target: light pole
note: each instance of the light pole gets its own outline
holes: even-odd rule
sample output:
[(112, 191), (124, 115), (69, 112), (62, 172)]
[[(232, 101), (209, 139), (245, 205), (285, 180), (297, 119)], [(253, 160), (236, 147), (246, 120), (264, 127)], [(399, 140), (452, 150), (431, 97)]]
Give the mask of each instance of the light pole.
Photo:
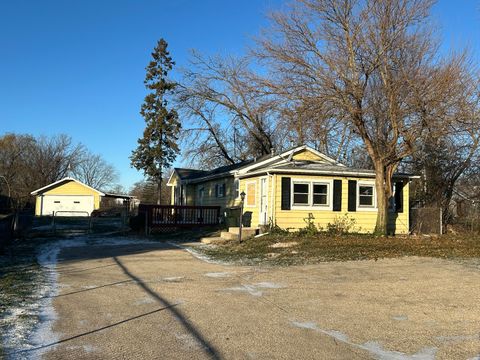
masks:
[(239, 243), (243, 242), (242, 241), (242, 236), (243, 218), (243, 214), (244, 200), (246, 195), (244, 191), (243, 190), (240, 194), (241, 200), (240, 208), (239, 229)]

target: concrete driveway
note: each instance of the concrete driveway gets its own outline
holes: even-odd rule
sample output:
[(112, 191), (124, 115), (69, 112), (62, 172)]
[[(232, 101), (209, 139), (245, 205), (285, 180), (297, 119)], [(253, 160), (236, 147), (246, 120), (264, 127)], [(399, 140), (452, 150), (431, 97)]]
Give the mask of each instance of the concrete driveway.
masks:
[(61, 251), (57, 267), (60, 290), (53, 302), (58, 318), (53, 328), (60, 340), (59, 344), (49, 347), (44, 355), (46, 359), (358, 359), (478, 359), (480, 352), (480, 267), (436, 259), (410, 258), (388, 260), (325, 263), (317, 265), (280, 268), (247, 267), (212, 264), (198, 259), (186, 251), (164, 244), (153, 244), (69, 247)]

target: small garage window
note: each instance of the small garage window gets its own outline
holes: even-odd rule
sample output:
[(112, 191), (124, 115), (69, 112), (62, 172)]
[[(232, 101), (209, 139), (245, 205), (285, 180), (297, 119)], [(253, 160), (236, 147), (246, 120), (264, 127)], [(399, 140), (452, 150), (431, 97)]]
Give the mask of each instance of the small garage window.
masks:
[(57, 200), (58, 201), (55, 201), (53, 202), (57, 204), (61, 202)]
[(80, 201), (74, 201), (75, 204), (80, 204)]

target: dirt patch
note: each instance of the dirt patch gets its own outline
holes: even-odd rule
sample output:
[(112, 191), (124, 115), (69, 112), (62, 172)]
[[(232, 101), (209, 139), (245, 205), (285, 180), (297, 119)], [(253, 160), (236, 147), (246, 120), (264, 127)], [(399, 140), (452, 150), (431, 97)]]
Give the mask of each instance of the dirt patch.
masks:
[(299, 245), (298, 244), (298, 242), (280, 242), (276, 243), (273, 244), (269, 246), (272, 248), (287, 248), (295, 246)]

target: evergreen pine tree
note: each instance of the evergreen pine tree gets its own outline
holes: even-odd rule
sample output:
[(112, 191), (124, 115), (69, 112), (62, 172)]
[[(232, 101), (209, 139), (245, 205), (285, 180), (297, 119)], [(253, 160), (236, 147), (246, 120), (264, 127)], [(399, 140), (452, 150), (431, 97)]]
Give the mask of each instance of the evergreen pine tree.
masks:
[(138, 139), (138, 145), (131, 155), (131, 165), (138, 170), (142, 170), (146, 176), (157, 184), (157, 204), (161, 203), (162, 176), (165, 170), (170, 167), (179, 152), (177, 143), (179, 131), (181, 126), (175, 109), (169, 109), (167, 98), (175, 91), (176, 83), (166, 78), (174, 63), (167, 49), (168, 44), (164, 39), (160, 39), (152, 54), (152, 59), (146, 69), (145, 85), (147, 89), (151, 91), (145, 98), (140, 112), (146, 123), (145, 129), (142, 138)]

